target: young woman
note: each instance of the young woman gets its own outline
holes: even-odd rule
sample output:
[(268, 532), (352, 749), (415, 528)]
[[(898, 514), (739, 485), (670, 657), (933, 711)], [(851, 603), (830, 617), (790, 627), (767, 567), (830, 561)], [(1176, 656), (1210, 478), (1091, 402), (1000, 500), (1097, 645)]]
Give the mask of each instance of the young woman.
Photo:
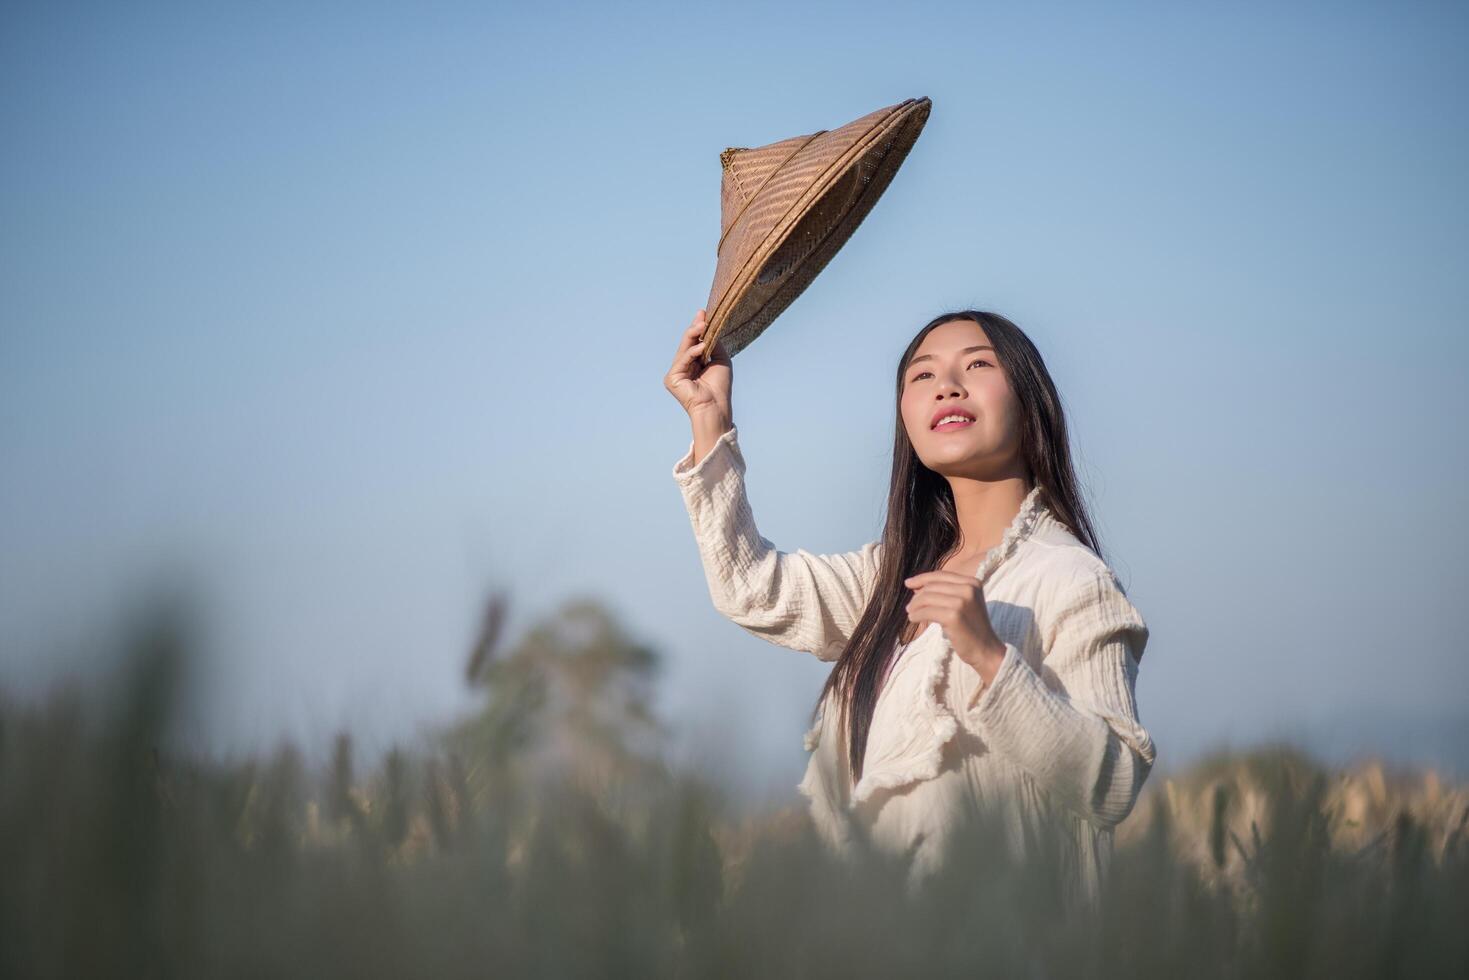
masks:
[(998, 314), (969, 310), (942, 314), (920, 329), (897, 362), (895, 448), (883, 536), (850, 553), (829, 555), (779, 551), (758, 532), (745, 494), (745, 466), (731, 409), (732, 361), (717, 341), (710, 363), (702, 363), (703, 309), (682, 337), (665, 385), (692, 418), (693, 444), (673, 468), (693, 526), (713, 603), (721, 613), (755, 636), (834, 662), (805, 741), (812, 755), (801, 786), (822, 839), (844, 854), (860, 839), (913, 857), (913, 881), (937, 868), (961, 816), (981, 812), (999, 816), (1012, 854), (1022, 855), (1041, 832), (1060, 839), (1068, 875), (1082, 894), (1095, 898), (1110, 863), (1114, 827), (1128, 815), (1155, 760), (1155, 745), (1138, 718), (1134, 683), (1149, 629), (1103, 558), (1076, 484), (1060, 398), (1038, 350), (1016, 325)]

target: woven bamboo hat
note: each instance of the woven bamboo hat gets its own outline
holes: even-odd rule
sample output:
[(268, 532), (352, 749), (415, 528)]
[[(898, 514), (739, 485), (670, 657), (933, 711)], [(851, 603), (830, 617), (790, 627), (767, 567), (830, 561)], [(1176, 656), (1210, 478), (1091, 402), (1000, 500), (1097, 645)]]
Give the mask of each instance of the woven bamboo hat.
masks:
[(884, 191), (921, 132), (930, 113), (931, 101), (923, 96), (869, 113), (835, 130), (789, 138), (755, 148), (728, 147), (719, 155), (723, 166), (721, 231), (714, 279), (708, 302), (703, 361), (711, 359), (716, 338), (731, 356), (748, 345), (799, 296), (849, 238)]

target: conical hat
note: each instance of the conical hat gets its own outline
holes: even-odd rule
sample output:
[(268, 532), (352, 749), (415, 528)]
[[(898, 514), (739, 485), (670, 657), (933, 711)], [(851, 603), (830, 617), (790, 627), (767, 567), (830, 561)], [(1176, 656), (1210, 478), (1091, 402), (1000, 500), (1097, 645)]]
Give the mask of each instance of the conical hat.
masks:
[(852, 234), (886, 188), (926, 124), (932, 103), (926, 96), (877, 110), (836, 129), (782, 140), (756, 148), (728, 147), (719, 155), (723, 166), (721, 236), (717, 249), (717, 264), (708, 303), (703, 360), (709, 361), (717, 338), (731, 356), (752, 342), (806, 288)]

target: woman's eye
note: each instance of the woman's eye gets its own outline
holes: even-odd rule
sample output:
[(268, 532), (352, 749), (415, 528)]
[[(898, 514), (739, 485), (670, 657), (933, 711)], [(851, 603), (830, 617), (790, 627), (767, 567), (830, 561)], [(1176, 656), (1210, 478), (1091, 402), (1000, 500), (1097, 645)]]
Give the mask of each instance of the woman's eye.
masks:
[[(910, 378), (910, 383), (915, 382), (931, 373), (924, 371)], [(984, 364), (989, 365), (988, 361), (981, 358), (973, 361), (967, 366), (971, 367), (976, 364)]]

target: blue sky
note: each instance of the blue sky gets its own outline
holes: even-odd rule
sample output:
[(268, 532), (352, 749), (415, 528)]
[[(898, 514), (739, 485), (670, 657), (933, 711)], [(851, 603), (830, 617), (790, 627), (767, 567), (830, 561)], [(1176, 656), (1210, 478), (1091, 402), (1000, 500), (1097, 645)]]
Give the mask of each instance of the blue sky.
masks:
[(379, 747), (468, 706), (459, 670), (484, 592), (509, 586), (520, 626), (574, 595), (598, 595), (668, 659), (660, 706), (695, 750), (772, 795), (793, 794), (805, 759), (799, 741), (825, 665), (745, 635), (712, 610), (671, 467), (689, 444), (688, 422), (661, 384), (679, 335), (708, 296), (718, 238), (720, 151), (830, 128), (910, 96), (933, 99), (930, 123), (886, 195), (821, 277), (735, 365), (735, 411), (760, 530), (783, 550), (847, 551), (877, 536), (888, 474), (894, 360), (924, 321), (954, 306), (1001, 311), (1037, 341), (1067, 402), (1079, 466), (1112, 562), (1153, 630), (1137, 693), (1164, 767), (1289, 730), (1333, 731), (1341, 748), (1415, 725), (1464, 725), (1469, 668), (1457, 614), (1469, 575), (1465, 511), (1469, 261), (1468, 9), (1462, 4), (670, 4), (5, 5), (0, 18), (0, 684), (28, 692), (91, 666), (100, 631), (152, 583), (186, 577), (206, 602), (211, 672), (195, 711), (199, 738), (224, 749), (265, 747), (284, 734), (315, 746), (346, 726)]

